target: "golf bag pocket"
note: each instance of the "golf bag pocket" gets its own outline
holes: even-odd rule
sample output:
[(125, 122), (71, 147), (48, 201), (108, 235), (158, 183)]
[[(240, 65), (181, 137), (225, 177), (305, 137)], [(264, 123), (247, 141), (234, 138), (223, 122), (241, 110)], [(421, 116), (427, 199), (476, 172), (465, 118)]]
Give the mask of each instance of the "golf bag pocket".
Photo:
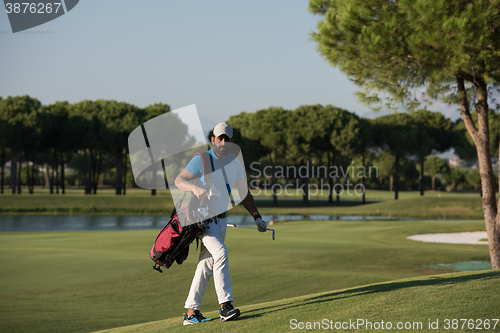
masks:
[(162, 273), (161, 266), (168, 268), (175, 262), (180, 265), (187, 259), (189, 252), (189, 246), (202, 232), (206, 228), (209, 221), (203, 221), (206, 223), (189, 223), (188, 209), (187, 207), (171, 217), (169, 221), (163, 228), (158, 235), (155, 242), (150, 251), (150, 256), (155, 264), (153, 268)]
[(164, 266), (166, 258), (173, 252), (180, 240), (183, 229), (179, 222), (178, 215), (179, 214), (175, 214), (163, 228), (158, 235), (151, 249), (150, 254), (152, 260), (159, 265)]
[(170, 223), (166, 225), (160, 233), (154, 245), (154, 251), (158, 253), (163, 253), (167, 251), (172, 248), (175, 244), (177, 239), (179, 238), (182, 231), (182, 228), (178, 222), (178, 219), (175, 217)]

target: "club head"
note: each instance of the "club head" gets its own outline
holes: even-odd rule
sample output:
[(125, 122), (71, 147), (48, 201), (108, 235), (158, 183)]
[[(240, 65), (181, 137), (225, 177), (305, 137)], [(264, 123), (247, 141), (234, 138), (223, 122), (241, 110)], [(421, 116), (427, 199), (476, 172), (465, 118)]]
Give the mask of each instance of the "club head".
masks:
[(221, 197), (223, 195), (216, 189), (218, 188), (214, 188), (216, 187), (212, 185), (211, 189), (210, 187), (209, 196), (208, 194), (209, 198), (209, 199), (216, 198), (216, 199)]
[(204, 218), (206, 218), (207, 217), (209, 212), (208, 213), (208, 209), (204, 207), (200, 207), (199, 209), (198, 207), (198, 212), (201, 213)]

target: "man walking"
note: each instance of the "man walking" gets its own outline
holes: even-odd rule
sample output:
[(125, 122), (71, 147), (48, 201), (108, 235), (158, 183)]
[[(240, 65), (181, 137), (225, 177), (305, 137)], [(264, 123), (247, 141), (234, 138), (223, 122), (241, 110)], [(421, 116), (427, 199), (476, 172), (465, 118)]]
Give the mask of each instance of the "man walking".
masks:
[[(229, 273), (228, 258), (228, 252), (224, 243), (227, 226), (227, 217), (228, 197), (224, 195), (222, 199), (211, 199), (212, 211), (217, 212), (216, 222), (209, 225), (200, 236), (202, 244), (200, 250), (199, 260), (185, 305), (188, 310), (184, 317), (184, 325), (200, 323), (211, 320), (204, 318), (199, 309), (210, 277), (214, 275), (214, 282), (220, 308), (219, 313), (222, 322), (234, 319), (240, 315), (240, 311), (232, 306), (233, 297)], [(208, 151), (213, 170), (223, 170), (216, 174), (212, 172), (211, 181), (220, 192), (226, 189), (230, 192), (235, 186), (242, 198), (247, 193), (242, 202), (247, 211), (252, 215), (260, 232), (266, 231), (267, 227), (259, 213), (252, 195), (248, 190), (244, 170), (240, 162), (233, 156), (229, 154), (229, 149), (233, 141), (233, 131), (230, 125), (226, 123), (219, 123), (214, 129), (211, 141), (213, 148)], [(190, 191), (199, 198), (203, 197), (206, 193), (205, 184), (203, 180), (203, 163), (201, 157), (197, 155), (192, 159), (175, 180), (175, 185), (185, 192)], [(196, 183), (190, 183), (194, 179)]]

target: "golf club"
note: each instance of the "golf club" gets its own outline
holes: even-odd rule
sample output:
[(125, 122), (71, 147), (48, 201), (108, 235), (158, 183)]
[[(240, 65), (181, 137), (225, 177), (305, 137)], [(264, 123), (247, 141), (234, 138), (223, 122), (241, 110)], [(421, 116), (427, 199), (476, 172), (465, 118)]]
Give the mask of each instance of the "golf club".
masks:
[[(228, 227), (238, 227), (242, 228), (259, 229), (256, 227), (245, 226), (239, 225), (231, 224), (227, 224)], [(276, 230), (272, 229), (267, 228), (266, 230), (268, 230), (272, 231), (272, 239), (275, 240), (275, 231)]]

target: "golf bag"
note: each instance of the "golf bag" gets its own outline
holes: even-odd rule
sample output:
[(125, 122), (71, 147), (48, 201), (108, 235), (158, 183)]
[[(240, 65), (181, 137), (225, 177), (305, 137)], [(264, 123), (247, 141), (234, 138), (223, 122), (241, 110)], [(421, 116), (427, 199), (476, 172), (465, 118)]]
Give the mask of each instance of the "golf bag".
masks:
[[(150, 257), (155, 263), (152, 268), (162, 273), (161, 266), (168, 268), (175, 262), (180, 265), (186, 260), (189, 254), (189, 245), (196, 239), (198, 244), (198, 237), (203, 231), (213, 221), (213, 217), (202, 221), (203, 216), (201, 212), (206, 212), (210, 211), (210, 202), (209, 197), (212, 192), (212, 184), (210, 180), (211, 169), (211, 163), (207, 152), (195, 154), (200, 156), (202, 160), (204, 180), (207, 186), (207, 195), (199, 200), (193, 193), (187, 206), (178, 212), (175, 206), (168, 223), (162, 229), (158, 235), (150, 251)], [(179, 203), (177, 208), (182, 205), (183, 198)]]

